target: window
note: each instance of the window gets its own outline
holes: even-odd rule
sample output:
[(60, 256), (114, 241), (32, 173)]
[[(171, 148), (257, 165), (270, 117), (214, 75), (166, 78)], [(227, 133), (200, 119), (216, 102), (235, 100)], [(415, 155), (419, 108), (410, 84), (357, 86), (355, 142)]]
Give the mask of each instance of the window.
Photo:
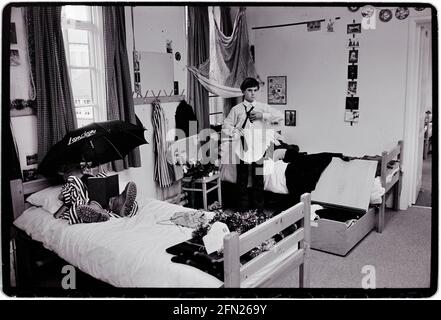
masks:
[(66, 56), (76, 112), (78, 127), (81, 127), (95, 121), (106, 121), (105, 96), (104, 62), (103, 43), (102, 12), (100, 7), (86, 6), (64, 6), (62, 9), (62, 26)]

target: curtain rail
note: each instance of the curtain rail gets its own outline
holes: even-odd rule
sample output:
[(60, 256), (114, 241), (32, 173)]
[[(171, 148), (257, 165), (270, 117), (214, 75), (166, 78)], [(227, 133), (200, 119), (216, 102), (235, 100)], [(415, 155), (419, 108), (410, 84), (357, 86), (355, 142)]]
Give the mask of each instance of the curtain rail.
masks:
[[(274, 28), (291, 26), (298, 25), (307, 24), (313, 22), (323, 22), (327, 20), (328, 19), (322, 19), (318, 20), (313, 20), (301, 22), (285, 24), (276, 25), (264, 26), (256, 27), (252, 27), (253, 30), (260, 29)], [(338, 20), (340, 19), (340, 17), (336, 17), (333, 19)]]

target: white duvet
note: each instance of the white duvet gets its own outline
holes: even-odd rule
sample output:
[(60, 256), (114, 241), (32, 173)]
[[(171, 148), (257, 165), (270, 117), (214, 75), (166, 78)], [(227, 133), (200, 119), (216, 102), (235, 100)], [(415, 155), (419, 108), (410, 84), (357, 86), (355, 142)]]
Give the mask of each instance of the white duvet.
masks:
[(160, 222), (170, 218), (175, 212), (189, 210), (193, 210), (187, 208), (152, 199), (139, 202), (139, 213), (132, 218), (112, 219), (106, 222), (96, 223), (69, 225), (66, 220), (56, 219), (49, 213), (41, 208), (31, 207), (14, 221), (15, 226), (23, 230), (35, 240), (42, 242), (45, 247), (53, 251), (68, 262), (94, 277), (117, 287), (203, 287), (220, 287), (223, 283), (216, 278), (196, 268), (171, 261), (172, 256), (165, 251), (168, 247), (190, 239), (193, 229)]

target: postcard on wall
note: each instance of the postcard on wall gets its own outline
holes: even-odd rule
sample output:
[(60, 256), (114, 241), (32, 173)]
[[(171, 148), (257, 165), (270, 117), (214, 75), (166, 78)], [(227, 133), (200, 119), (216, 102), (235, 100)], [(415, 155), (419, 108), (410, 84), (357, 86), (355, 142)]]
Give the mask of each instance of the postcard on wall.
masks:
[(355, 95), (357, 92), (357, 82), (355, 81), (349, 81), (348, 84), (347, 94), (351, 95)]
[(16, 26), (14, 22), (13, 21), (10, 25), (10, 43), (13, 44), (17, 44), (17, 39)]
[(348, 68), (348, 79), (357, 79), (358, 73), (358, 66), (356, 65), (349, 65)]
[(287, 77), (285, 76), (268, 76), (268, 104), (286, 104), (287, 102), (287, 96), (286, 98), (287, 91), (286, 87), (287, 83)]
[(357, 63), (358, 61), (358, 52), (360, 51), (356, 50), (351, 50), (349, 51), (349, 55), (348, 62), (351, 63)]
[(321, 29), (321, 22), (319, 21), (311, 21), (307, 23), (307, 31), (317, 31)]
[(285, 126), (296, 126), (296, 110), (285, 110)]
[(358, 110), (359, 108), (359, 97), (346, 97), (346, 104), (345, 109), (348, 110)]
[(347, 48), (355, 47), (359, 47), (360, 45), (359, 43), (359, 39), (357, 38), (350, 38), (348, 39)]
[(357, 110), (346, 110), (345, 113), (345, 121), (348, 122), (358, 122), (359, 120), (359, 111)]
[(356, 33), (361, 33), (361, 23), (357, 23), (359, 24), (348, 24), (347, 27), (347, 34)]

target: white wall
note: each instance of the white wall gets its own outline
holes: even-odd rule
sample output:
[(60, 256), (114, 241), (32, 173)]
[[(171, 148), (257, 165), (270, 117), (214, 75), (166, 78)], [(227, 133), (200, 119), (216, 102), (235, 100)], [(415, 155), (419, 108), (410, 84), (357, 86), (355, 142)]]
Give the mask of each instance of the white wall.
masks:
[[(166, 53), (166, 42), (172, 40), (174, 71), (174, 80), (179, 82), (179, 91), (186, 90), (187, 82), (187, 72), (186, 68), (187, 60), (186, 34), (185, 27), (185, 6), (167, 6), (163, 7), (157, 6), (137, 6), (133, 8), (133, 18), (135, 34), (135, 47), (137, 51), (159, 52)], [(125, 10), (126, 16), (126, 22), (127, 44), (130, 68), (133, 70), (133, 40), (131, 7), (127, 6)], [(175, 52), (180, 52), (181, 56), (180, 62), (175, 59)], [(144, 94), (147, 88), (141, 88)], [(132, 73), (132, 87), (133, 85), (133, 71)]]
[[(257, 70), (263, 80), (267, 82), (267, 76), (276, 75), (287, 75), (287, 105), (275, 106), (281, 110), (290, 109), (297, 110), (297, 127), (283, 127), (282, 131), (289, 142), (298, 144), (302, 151), (311, 152), (333, 151), (355, 156), (370, 154), (379, 154), (395, 145), (397, 141), (403, 138), (406, 84), (408, 25), (409, 18), (400, 21), (394, 17), (386, 24), (377, 19), (376, 30), (364, 30), (357, 36), (360, 42), (358, 68), (358, 87), (356, 96), (360, 98), (360, 120), (352, 126), (344, 120), (345, 103), (347, 84), (348, 48), (346, 47), (349, 37), (346, 31), (347, 24), (361, 21), (360, 11), (352, 13), (345, 7), (265, 7), (249, 7), (246, 11), (251, 43), (255, 45), (256, 65)], [(340, 17), (334, 24), (334, 32), (326, 32), (326, 23), (322, 23), (320, 31), (307, 32), (305, 25), (268, 29), (251, 30), (252, 27), (282, 24)], [(266, 85), (260, 91), (260, 100), (267, 102)], [(410, 7), (411, 16), (428, 12), (418, 13)]]

